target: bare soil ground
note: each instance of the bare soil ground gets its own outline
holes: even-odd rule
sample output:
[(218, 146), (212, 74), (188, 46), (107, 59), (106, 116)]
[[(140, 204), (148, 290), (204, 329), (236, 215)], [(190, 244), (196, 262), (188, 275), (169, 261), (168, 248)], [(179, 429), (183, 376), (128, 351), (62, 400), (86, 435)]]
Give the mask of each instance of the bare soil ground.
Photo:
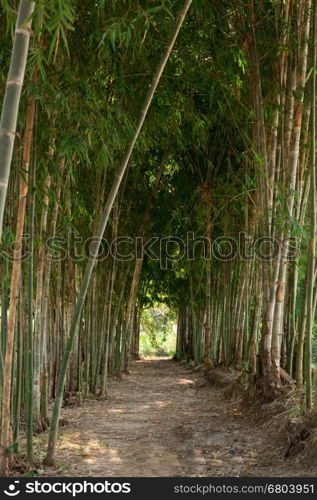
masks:
[[(63, 417), (69, 421), (68, 425), (61, 429), (57, 452), (58, 470), (46, 469), (44, 475), (101, 477), (116, 476), (152, 477), (169, 476), (303, 476), (315, 475), (317, 470), (305, 468), (294, 460), (282, 458), (284, 450), (278, 443), (276, 429), (241, 414), (236, 399), (225, 399), (222, 389), (203, 383), (203, 375), (179, 363), (166, 359), (154, 359), (132, 362), (130, 374), (120, 381), (112, 381), (110, 387), (110, 399), (103, 401), (89, 400), (82, 407), (63, 410)], [(37, 446), (42, 449), (43, 443), (38, 441)], [(46, 435), (37, 439), (45, 441)]]

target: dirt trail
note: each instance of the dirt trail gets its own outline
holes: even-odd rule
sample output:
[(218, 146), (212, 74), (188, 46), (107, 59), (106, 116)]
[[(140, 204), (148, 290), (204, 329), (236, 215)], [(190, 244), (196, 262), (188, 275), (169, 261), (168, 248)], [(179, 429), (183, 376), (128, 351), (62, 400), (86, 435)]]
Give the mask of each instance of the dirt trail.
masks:
[(104, 401), (89, 401), (79, 408), (64, 410), (64, 415), (69, 421), (69, 425), (61, 430), (57, 453), (60, 469), (57, 475), (70, 476), (218, 476), (279, 476), (312, 474), (298, 465), (289, 462), (282, 458), (281, 450), (277, 448), (267, 429), (241, 416), (234, 401), (229, 401), (223, 397), (222, 391), (202, 384), (202, 375), (170, 360), (161, 359), (132, 362), (130, 375), (119, 381), (112, 381), (110, 391), (111, 399)]

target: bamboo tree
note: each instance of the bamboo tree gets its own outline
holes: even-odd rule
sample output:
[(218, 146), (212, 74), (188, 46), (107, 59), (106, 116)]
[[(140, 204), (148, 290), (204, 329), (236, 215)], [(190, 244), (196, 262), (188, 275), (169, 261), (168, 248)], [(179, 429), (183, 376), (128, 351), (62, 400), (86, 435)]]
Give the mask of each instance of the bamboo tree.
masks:
[(306, 344), (306, 353), (305, 360), (306, 368), (305, 372), (306, 392), (306, 406), (309, 411), (312, 406), (312, 379), (311, 368), (312, 348), (311, 341), (312, 337), (315, 312), (314, 305), (315, 262), (316, 250), (317, 212), (316, 169), (316, 75), (317, 53), (317, 2), (315, 1), (314, 6), (313, 29), (313, 61), (312, 84), (312, 105), (311, 128), (311, 155), (310, 176), (311, 214), (310, 239), (308, 247), (307, 264), (308, 281), (307, 284), (307, 321)]
[(43, 288), (45, 261), (45, 252), (46, 248), (45, 243), (45, 237), (47, 224), (49, 197), (48, 191), (49, 191), (51, 184), (51, 177), (48, 173), (44, 183), (44, 194), (43, 203), (40, 226), (40, 247), (38, 255), (38, 259), (36, 269), (36, 299), (35, 306), (34, 329), (34, 362), (33, 366), (34, 370), (33, 379), (33, 409), (34, 427), (37, 432), (41, 432), (46, 427), (44, 422), (41, 417), (41, 373), (43, 358), (42, 354), (44, 339), (44, 333), (41, 328), (43, 300)]
[(137, 296), (137, 292), (141, 275), (142, 268), (143, 262), (143, 258), (141, 258), (136, 260), (131, 285), (125, 318), (125, 323), (123, 342), (123, 346), (121, 356), (121, 367), (120, 372), (127, 372), (129, 359), (130, 349), (131, 335), (131, 331), (133, 324), (133, 313), (136, 302)]
[(7, 189), (15, 138), (17, 121), (20, 99), (24, 78), (31, 32), (31, 17), (36, 3), (25, 0), (21, 0), (18, 13), (11, 61), (3, 104), (0, 125), (0, 241), (2, 236), (2, 231), (4, 211)]
[(29, 100), (24, 141), (23, 162), (22, 166), (23, 170), (20, 177), (19, 200), (14, 256), (11, 279), (10, 295), (9, 316), (7, 334), (4, 373), (5, 384), (3, 389), (2, 402), (1, 429), (0, 468), (0, 474), (5, 475), (8, 473), (8, 466), (10, 451), (8, 451), (12, 445), (10, 441), (11, 430), (10, 429), (10, 407), (12, 376), (12, 370), (15, 330), (16, 324), (17, 301), (19, 293), (19, 289), (21, 269), (21, 262), (23, 255), (22, 246), (26, 207), (26, 201), (28, 189), (28, 178), (33, 129), (35, 110), (35, 97), (32, 95)]
[(211, 192), (211, 188), (208, 181), (207, 181), (204, 187), (204, 191), (203, 195), (206, 206), (206, 228), (207, 248), (206, 271), (206, 320), (204, 326), (205, 335), (204, 340), (204, 363), (207, 370), (211, 364), (210, 358), (211, 342), (212, 341), (211, 336), (211, 281), (211, 247), (212, 225), (212, 216), (211, 212), (212, 208)]
[(27, 339), (26, 381), (26, 429), (27, 451), (27, 457), (29, 464), (32, 464), (34, 460), (33, 445), (33, 353), (33, 288), (34, 244), (35, 207), (36, 166), (35, 160), (33, 161), (32, 176), (32, 185), (31, 183), (32, 190), (30, 198), (29, 228), (30, 240), (28, 270), (28, 316)]
[[(106, 397), (108, 393), (107, 379), (108, 375), (109, 355), (109, 351), (111, 343), (111, 335), (112, 305), (113, 295), (115, 280), (117, 269), (117, 263), (114, 257), (112, 264), (110, 272), (109, 283), (109, 294), (108, 303), (105, 308), (107, 314), (106, 315), (107, 319), (105, 327), (106, 327), (106, 339), (103, 338), (105, 342), (104, 357), (104, 361), (101, 372), (101, 378), (100, 397)], [(116, 241), (118, 228), (118, 208), (116, 204), (114, 204), (113, 209), (113, 231), (112, 235), (113, 237), (113, 241)]]
[[(303, 8), (302, 19), (299, 19), (299, 28), (303, 31), (299, 37), (301, 45), (299, 57), (297, 84), (297, 98), (295, 103), (293, 127), (291, 135), (289, 151), (287, 160), (289, 175), (288, 183), (289, 181), (289, 193), (287, 199), (287, 209), (290, 217), (293, 217), (295, 200), (294, 191), (296, 188), (296, 180), (298, 176), (298, 169), (300, 153), (300, 140), (303, 120), (304, 94), (307, 68), (308, 54), (308, 41), (310, 29), (310, 12), (311, 1), (303, 2)], [(288, 261), (283, 254), (280, 258), (274, 315), (272, 343), (272, 379), (278, 388), (280, 384), (280, 363), (283, 328), (284, 301), (287, 275), (287, 265)], [(289, 231), (286, 227), (282, 232), (281, 238), (289, 237)], [(288, 247), (284, 244), (284, 251), (287, 256)]]
[[(52, 262), (49, 258), (45, 268), (45, 275), (43, 279), (43, 295), (41, 309), (41, 319), (40, 323), (41, 325), (40, 330), (43, 334), (43, 383), (41, 412), (45, 427), (48, 422), (48, 411), (47, 407), (48, 403), (48, 370), (47, 347), (47, 331), (49, 327), (48, 315), (49, 313), (49, 294), (51, 282), (51, 268)], [(59, 176), (56, 194), (56, 198), (53, 209), (50, 225), (50, 238), (54, 238), (56, 234), (56, 229), (58, 214), (60, 206), (60, 198), (65, 165), (65, 158), (62, 158), (59, 164)]]

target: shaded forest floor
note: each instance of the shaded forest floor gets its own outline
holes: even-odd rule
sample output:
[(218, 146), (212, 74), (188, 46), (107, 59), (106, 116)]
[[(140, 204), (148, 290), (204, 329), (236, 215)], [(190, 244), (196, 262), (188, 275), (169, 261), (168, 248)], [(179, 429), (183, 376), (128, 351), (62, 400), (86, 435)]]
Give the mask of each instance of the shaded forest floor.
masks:
[[(57, 452), (57, 470), (45, 469), (45, 475), (66, 476), (265, 476), (315, 475), (317, 470), (305, 468), (293, 459), (283, 459), (284, 449), (277, 443), (277, 424), (273, 426), (241, 414), (236, 400), (224, 398), (223, 389), (206, 385), (202, 373), (190, 369), (183, 364), (164, 359), (136, 361), (131, 364), (130, 374), (121, 381), (113, 380), (110, 385), (110, 399), (104, 401), (90, 400), (80, 407), (63, 409), (63, 416), (70, 423), (61, 430)], [(45, 433), (36, 439), (37, 448), (42, 450), (46, 439)]]

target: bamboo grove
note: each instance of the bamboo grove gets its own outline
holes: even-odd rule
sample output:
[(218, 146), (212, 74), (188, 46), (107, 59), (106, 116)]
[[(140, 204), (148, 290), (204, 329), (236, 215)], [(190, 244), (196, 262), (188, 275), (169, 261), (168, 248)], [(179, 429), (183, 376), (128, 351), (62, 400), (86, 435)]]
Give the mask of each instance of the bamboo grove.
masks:
[(1, 286), (0, 379), (1, 405), (0, 472), (6, 475), (25, 441), (28, 464), (38, 461), (33, 452), (33, 434), (47, 431), (48, 447), (45, 464), (53, 465), (61, 407), (71, 398), (108, 398), (108, 378), (128, 373), (130, 360), (138, 356), (140, 324), (143, 308), (154, 302), (164, 302), (178, 314), (176, 358), (209, 368), (216, 365), (238, 368), (248, 375), (248, 387), (260, 390), (264, 401), (277, 397), (283, 384), (293, 378), (305, 395), (306, 409), (313, 409), (312, 356), (315, 345), (316, 273), (316, 91), (317, 9), (315, 0), (204, 1), (198, 0), (114, 0), (108, 1), (44, 0), (30, 1), (1, 0), (2, 36), (0, 58), (2, 113), (0, 128), (0, 184)]

